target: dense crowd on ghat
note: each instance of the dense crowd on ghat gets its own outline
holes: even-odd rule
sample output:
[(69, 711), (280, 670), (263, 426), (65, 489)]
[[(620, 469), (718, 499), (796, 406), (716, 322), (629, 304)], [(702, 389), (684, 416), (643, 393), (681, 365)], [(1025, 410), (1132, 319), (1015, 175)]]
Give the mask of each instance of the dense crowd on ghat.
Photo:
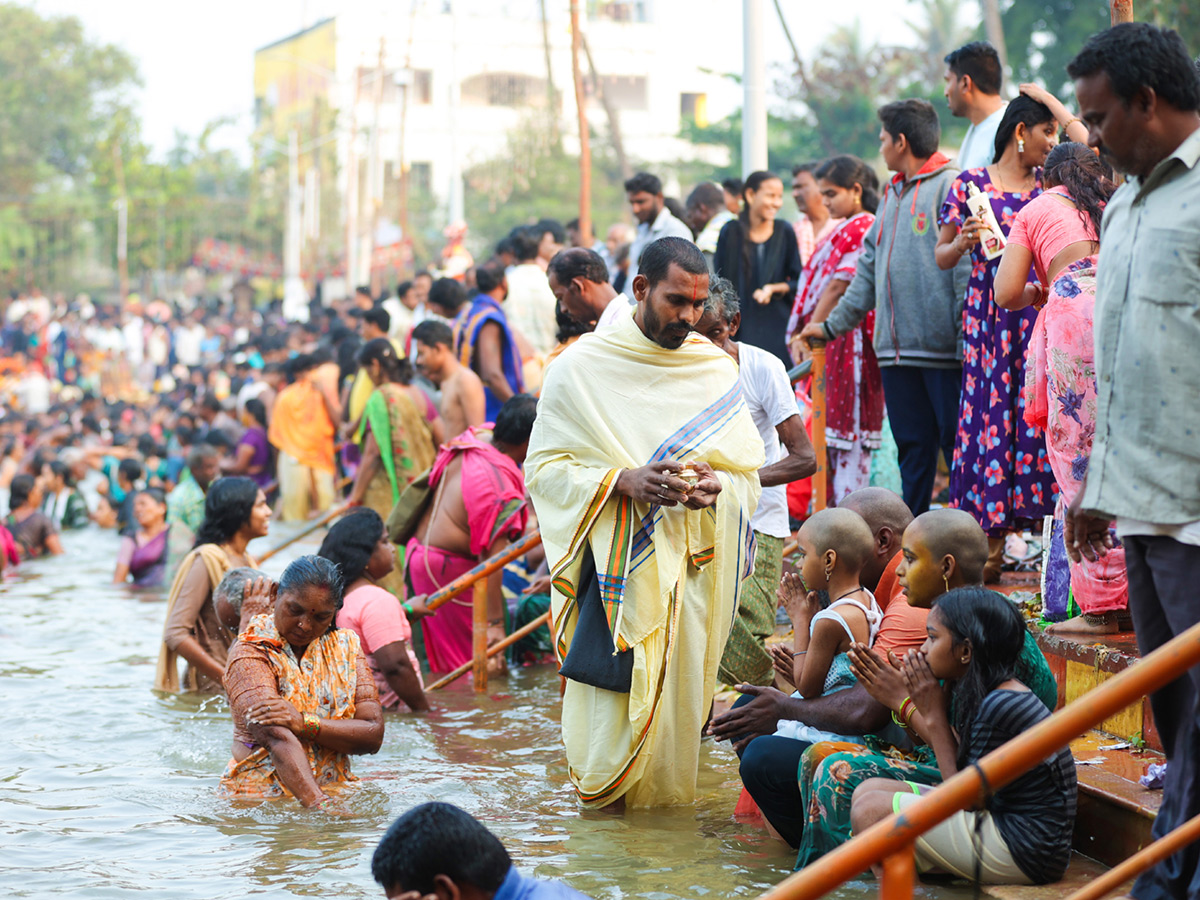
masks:
[[(1043, 618), (1059, 633), (1108, 634), (1130, 616), (1144, 654), (1200, 620), (1190, 588), (1200, 576), (1200, 419), (1191, 397), (1200, 387), (1200, 83), (1180, 37), (1148, 24), (1124, 24), (1090, 38), (1069, 67), (1073, 99), (1023, 84), (1006, 103), (997, 51), (975, 42), (946, 56), (946, 101), (970, 126), (956, 155), (943, 154), (938, 112), (924, 99), (896, 99), (877, 110), (884, 180), (861, 158), (842, 154), (665, 198), (661, 179), (643, 171), (624, 184), (636, 229), (617, 224), (584, 247), (577, 222), (518, 225), (477, 263), (455, 236), (443, 260), (386, 295), (313, 302), (303, 322), (285, 320), (277, 303), (256, 308), (203, 297), (112, 303), (21, 293), (4, 315), (0, 485), (8, 494), (0, 558), (10, 568), (62, 553), (61, 531), (98, 526), (121, 534), (113, 582), (169, 589), (155, 689), (226, 693), (232, 717), (231, 755), (219, 791), (333, 811), (353, 803), (351, 757), (379, 750), (389, 716), (429, 710), (425, 680), (472, 661), (472, 589), (433, 605), (428, 598), (537, 528), (541, 545), (486, 579), (489, 646), (550, 611), (550, 620), (489, 665), (554, 664), (563, 677), (562, 736), (570, 780), (583, 807), (656, 807), (693, 802), (701, 740), (731, 741), (746, 792), (801, 869), (1052, 714), (1057, 685), (1018, 605), (988, 587), (1017, 562), (1012, 547), (1042, 546)], [(1076, 807), (1076, 765), (1066, 748), (916, 840), (917, 869), (994, 883), (1042, 884), (1063, 877)], [(484, 826), (448, 804), (428, 804), (403, 815), (378, 845), (372, 871), (390, 897), (568, 895), (567, 887), (525, 880)], [(1196, 671), (1151, 698), (1169, 764), (1158, 835), (1200, 813)], [(277, 521), (313, 521), (335, 511), (320, 547), (269, 579), (247, 549)], [(1137, 900), (1194, 896), (1200, 885), (1194, 848), (1162, 861), (1133, 885)], [(815, 348), (824, 348), (824, 460), (814, 452), (809, 381), (796, 375)], [(812, 476), (825, 477), (829, 508), (814, 510)], [(712, 714), (718, 687), (740, 694), (732, 708)], [(786, 615), (790, 637), (769, 642)], [(783, 215), (789, 188), (799, 215)]]

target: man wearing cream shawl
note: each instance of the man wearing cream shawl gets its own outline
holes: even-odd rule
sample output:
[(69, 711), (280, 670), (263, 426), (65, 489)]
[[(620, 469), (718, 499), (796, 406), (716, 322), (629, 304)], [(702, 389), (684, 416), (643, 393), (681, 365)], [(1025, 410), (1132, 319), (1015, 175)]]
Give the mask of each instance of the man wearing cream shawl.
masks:
[(750, 524), (760, 493), (757, 471), (764, 463), (763, 445), (740, 393), (733, 359), (693, 332), (708, 295), (708, 268), (696, 245), (679, 238), (663, 238), (646, 247), (632, 288), (638, 307), (611, 327), (581, 338), (548, 369), (526, 462), (526, 482), (537, 514), (551, 571), (556, 647), (566, 678), (562, 725), (570, 777), (584, 806), (600, 807), (619, 801), (638, 807), (684, 804), (694, 800), (701, 730), (710, 708), (718, 666), (736, 612), (741, 584), (753, 569), (754, 541)]

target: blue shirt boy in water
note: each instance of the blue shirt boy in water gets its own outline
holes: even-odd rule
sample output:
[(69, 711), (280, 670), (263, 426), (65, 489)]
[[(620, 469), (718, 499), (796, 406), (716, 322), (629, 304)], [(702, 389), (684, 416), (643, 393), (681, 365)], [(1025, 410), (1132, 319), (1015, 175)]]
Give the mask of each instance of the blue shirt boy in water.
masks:
[(378, 845), (372, 859), (372, 874), (390, 900), (588, 900), (584, 895), (560, 883), (527, 878), (518, 873), (502, 843), (479, 822), (466, 812), (450, 804), (431, 801), (411, 809), (392, 824)]

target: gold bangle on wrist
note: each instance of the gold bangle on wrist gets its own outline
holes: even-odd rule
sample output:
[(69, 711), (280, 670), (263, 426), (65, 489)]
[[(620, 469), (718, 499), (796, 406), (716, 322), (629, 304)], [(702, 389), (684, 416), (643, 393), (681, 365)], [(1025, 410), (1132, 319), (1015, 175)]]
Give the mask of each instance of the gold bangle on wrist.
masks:
[(1061, 127), (1065, 130), (1069, 128), (1071, 124), (1078, 122), (1078, 123), (1083, 124), (1083, 120), (1077, 116), (1070, 119), (1065, 123)]

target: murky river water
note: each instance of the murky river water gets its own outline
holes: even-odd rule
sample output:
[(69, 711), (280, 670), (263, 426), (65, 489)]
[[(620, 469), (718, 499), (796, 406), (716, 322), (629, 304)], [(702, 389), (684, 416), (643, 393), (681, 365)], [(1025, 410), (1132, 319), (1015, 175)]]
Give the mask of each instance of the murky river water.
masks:
[[(65, 535), (66, 557), (25, 564), (0, 587), (0, 875), (0, 896), (116, 898), (151, 896), (215, 900), (261, 894), (275, 897), (382, 898), (369, 873), (370, 855), (389, 821), (415, 804), (434, 799), (456, 803), (481, 819), (501, 838), (524, 873), (563, 880), (594, 898), (752, 897), (786, 876), (794, 857), (755, 827), (731, 818), (740, 789), (735, 758), (728, 745), (703, 744), (698, 802), (690, 808), (612, 814), (580, 811), (568, 786), (559, 730), (558, 678), (550, 669), (519, 670), (478, 698), (467, 680), (435, 695), (436, 712), (424, 718), (388, 712), (383, 748), (376, 756), (354, 758), (354, 772), (363, 779), (347, 804), (354, 813), (345, 819), (302, 810), (292, 801), (235, 805), (214, 793), (230, 752), (231, 724), (223, 698), (159, 697), (150, 690), (165, 610), (162, 591), (146, 596), (109, 584), (117, 545), (116, 535), (91, 530)], [(263, 567), (276, 576), (290, 559), (317, 546), (307, 540), (269, 560)], [(876, 885), (868, 880), (844, 887), (843, 898), (873, 895)], [(251, 549), (260, 551), (288, 535), (288, 526), (274, 525), (272, 536)]]

